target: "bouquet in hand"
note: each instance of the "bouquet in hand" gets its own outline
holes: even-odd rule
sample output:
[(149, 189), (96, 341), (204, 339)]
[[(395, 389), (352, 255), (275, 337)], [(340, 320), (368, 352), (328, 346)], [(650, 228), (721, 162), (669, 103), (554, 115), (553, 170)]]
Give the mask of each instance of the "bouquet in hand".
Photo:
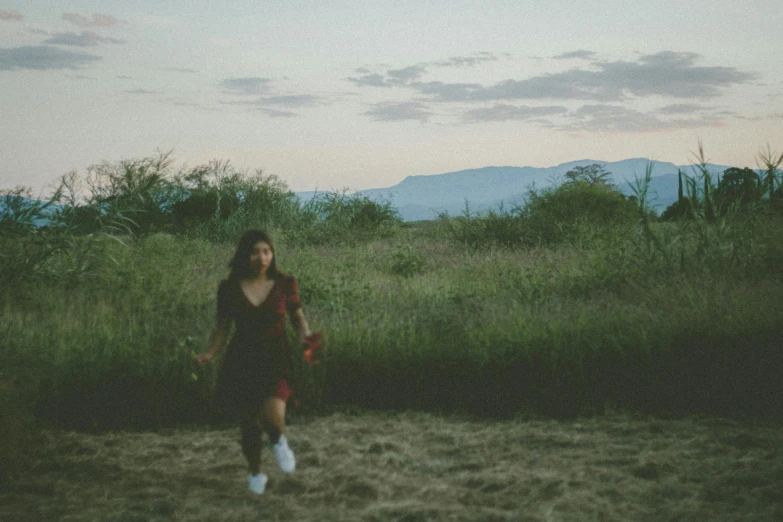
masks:
[(304, 359), (309, 364), (316, 364), (320, 363), (320, 350), (322, 349), (321, 336), (321, 332), (319, 331), (311, 334), (305, 337), (304, 348)]

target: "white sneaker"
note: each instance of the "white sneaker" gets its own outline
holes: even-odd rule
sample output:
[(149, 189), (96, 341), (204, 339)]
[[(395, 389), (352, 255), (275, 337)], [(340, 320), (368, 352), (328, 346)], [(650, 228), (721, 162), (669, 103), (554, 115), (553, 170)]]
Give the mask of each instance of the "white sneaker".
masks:
[(258, 474), (252, 474), (249, 476), (248, 485), (251, 492), (258, 494), (264, 494), (268, 478), (266, 474), (262, 473)]
[(295, 458), (294, 454), (290, 448), (284, 435), (281, 435), (277, 443), (269, 445), (281, 470), (286, 473), (292, 473), (295, 469)]

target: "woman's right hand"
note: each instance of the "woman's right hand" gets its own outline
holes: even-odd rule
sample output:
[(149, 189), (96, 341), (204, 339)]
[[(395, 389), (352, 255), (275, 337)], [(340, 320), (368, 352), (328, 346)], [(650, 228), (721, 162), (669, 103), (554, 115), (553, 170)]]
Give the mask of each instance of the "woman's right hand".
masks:
[(197, 355), (195, 359), (197, 363), (200, 367), (204, 367), (205, 366), (211, 362), (213, 358), (213, 354), (209, 352), (205, 352), (207, 353), (202, 353)]

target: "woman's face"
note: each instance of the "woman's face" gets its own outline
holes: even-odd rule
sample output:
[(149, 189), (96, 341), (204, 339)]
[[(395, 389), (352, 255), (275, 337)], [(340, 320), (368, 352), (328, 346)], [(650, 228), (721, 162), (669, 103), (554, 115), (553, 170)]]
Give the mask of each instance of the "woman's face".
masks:
[(253, 245), (250, 255), (250, 261), (251, 273), (257, 274), (265, 272), (271, 264), (274, 256), (271, 246), (267, 243), (263, 241), (259, 241)]

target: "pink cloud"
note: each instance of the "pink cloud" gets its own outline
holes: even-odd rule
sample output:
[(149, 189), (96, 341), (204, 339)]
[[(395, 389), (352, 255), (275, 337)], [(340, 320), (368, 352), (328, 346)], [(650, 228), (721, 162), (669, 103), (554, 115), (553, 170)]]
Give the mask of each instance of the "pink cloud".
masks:
[(91, 28), (104, 27), (111, 27), (123, 23), (115, 17), (98, 13), (93, 14), (92, 19), (86, 17), (82, 15), (74, 13), (64, 13), (61, 18), (80, 27)]
[(8, 10), (0, 10), (0, 20), (21, 20), (23, 19), (22, 15), (18, 11)]

